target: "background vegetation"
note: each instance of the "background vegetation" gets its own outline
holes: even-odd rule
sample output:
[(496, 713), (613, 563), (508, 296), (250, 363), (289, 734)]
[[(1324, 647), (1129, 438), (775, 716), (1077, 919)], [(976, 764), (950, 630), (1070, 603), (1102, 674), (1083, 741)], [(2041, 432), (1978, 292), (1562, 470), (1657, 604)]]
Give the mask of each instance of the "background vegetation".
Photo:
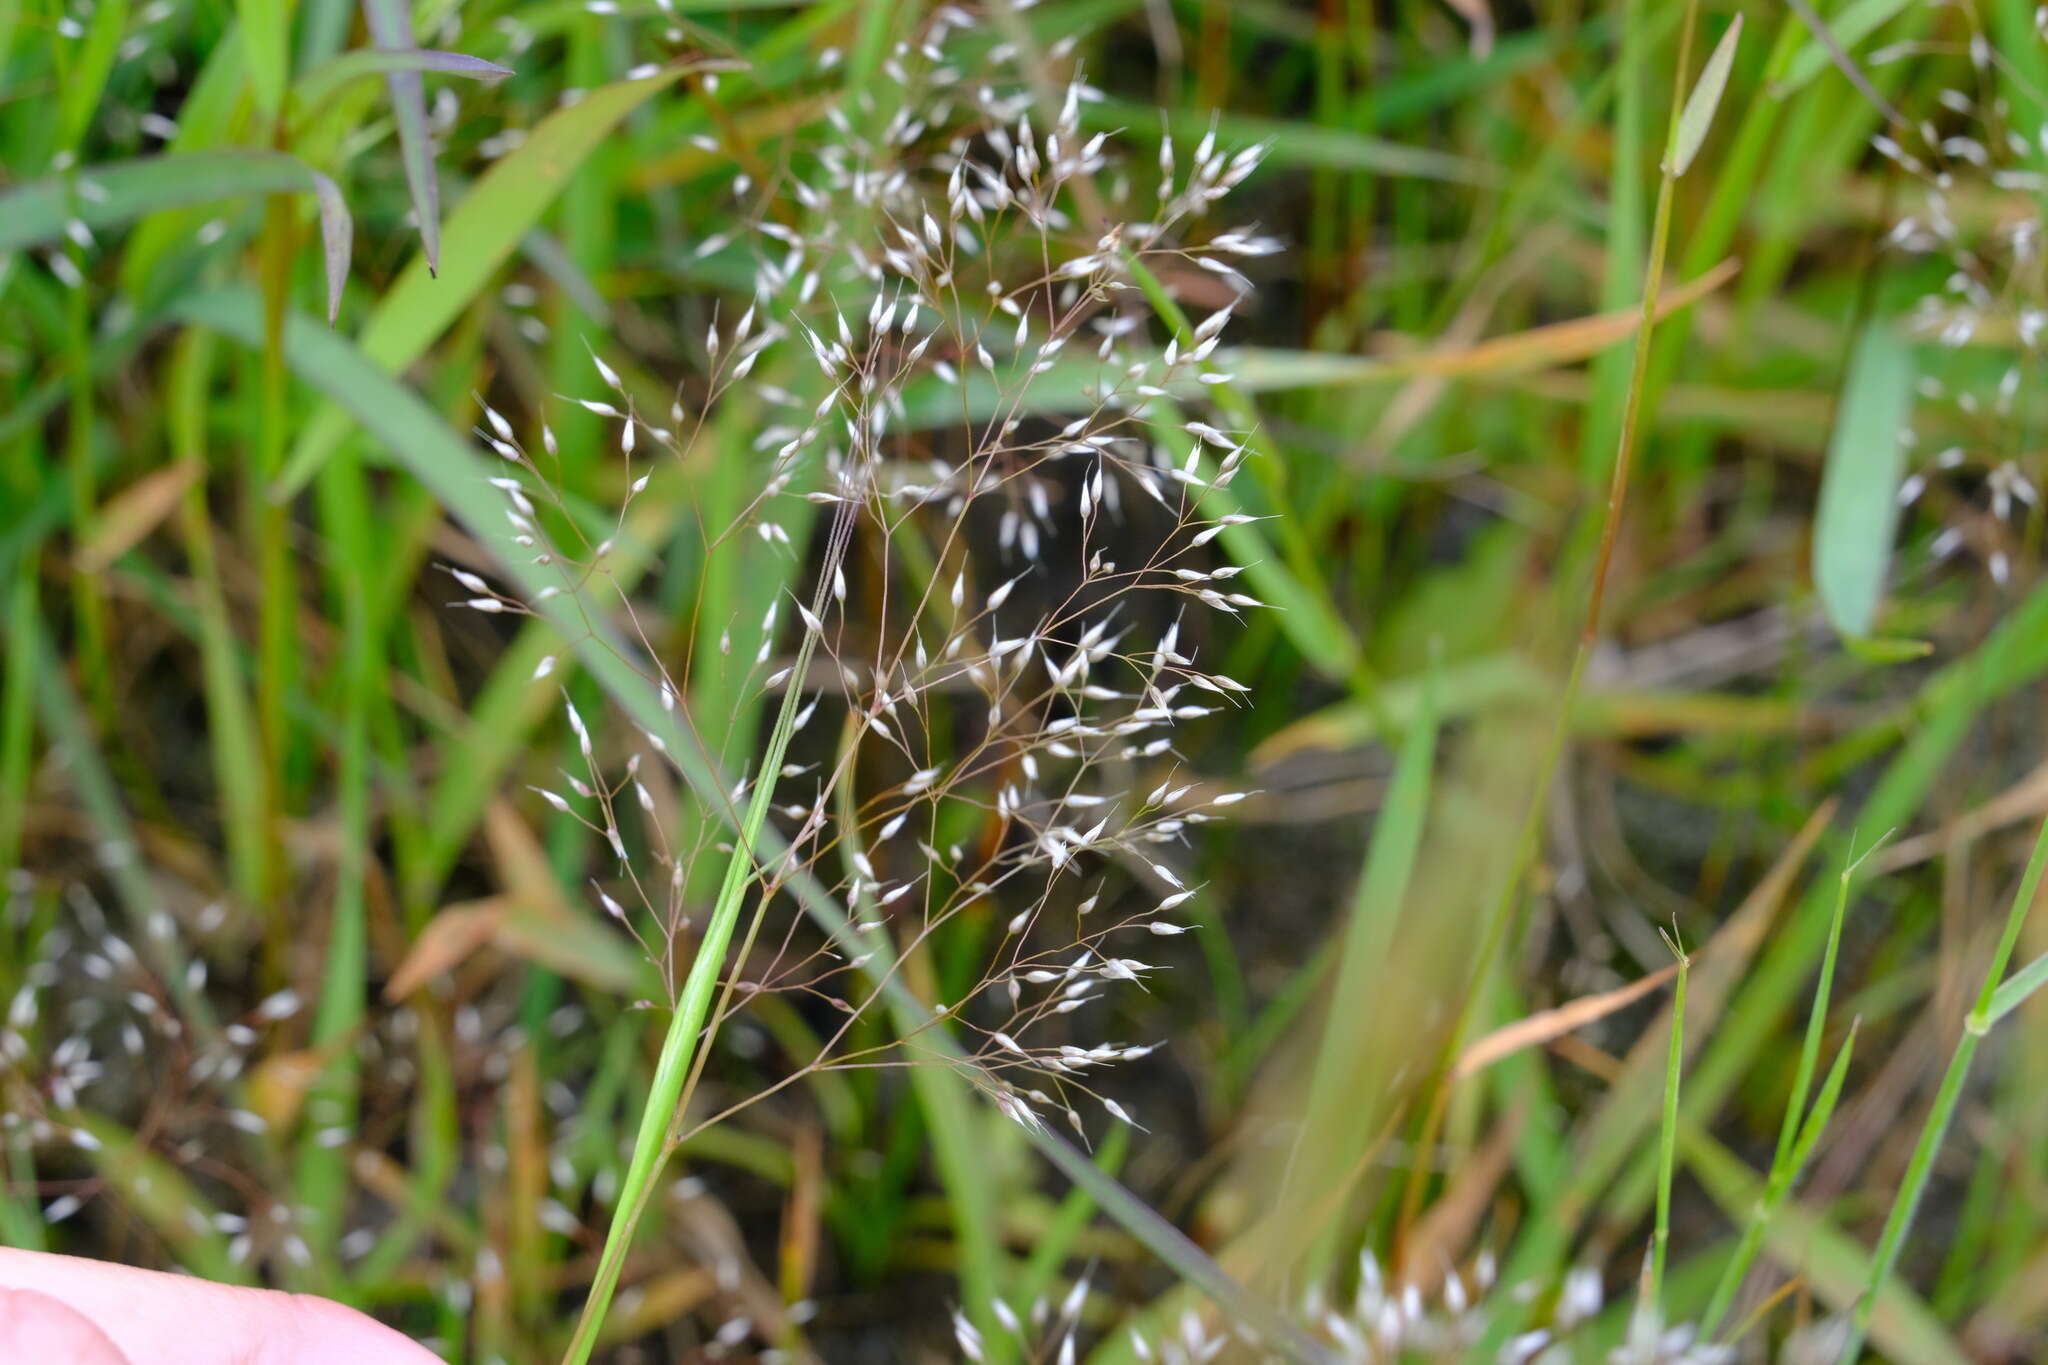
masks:
[[(1094, 1034), (1163, 1043), (1100, 1084), (1142, 1127), (1089, 1120), (1090, 1160), (1138, 1198), (1048, 1167), (1007, 1117), (892, 1069), (821, 1070), (689, 1139), (638, 1230), (600, 1358), (944, 1359), (959, 1308), (990, 1358), (1054, 1357), (1069, 1302), (1081, 1349), (1117, 1360), (1206, 1302), (1186, 1280), (1219, 1269), (1329, 1343), (1382, 1330), (1373, 1278), (1416, 1286), (1432, 1319), (1477, 1299), (1482, 1334), (1424, 1354), (1484, 1357), (1525, 1327), (1576, 1325), (1571, 1358), (1601, 1358), (1649, 1297), (1755, 1358), (1837, 1359), (1850, 1319), (1888, 1361), (2034, 1361), (2048, 1346), (2048, 1019), (2028, 996), (2048, 934), (2020, 872), (2048, 798), (2041, 748), (2048, 596), (2040, 571), (2040, 222), (2048, 51), (2019, 1), (1676, 4), (1044, 0), (999, 27), (1014, 60), (1103, 90), (1081, 117), (1148, 164), (1160, 132), (1268, 151), (1232, 206), (1287, 247), (1254, 262), (1221, 411), (1259, 436), (1257, 501), (1286, 608), (1204, 631), (1208, 659), (1249, 691), (1179, 730), (1178, 750), (1204, 790), (1255, 792), (1176, 851), (1192, 933), (1148, 945), (1161, 969)], [(558, 1359), (597, 1267), (666, 1023), (663, 978), (594, 901), (605, 839), (533, 792), (583, 770), (563, 691), (612, 755), (635, 728), (588, 671), (541, 620), (465, 612), (444, 564), (492, 567), (453, 478), (489, 403), (528, 435), (550, 420), (563, 515), (623, 498), (616, 429), (562, 399), (594, 393), (593, 351), (657, 412), (711, 371), (704, 335), (749, 289), (734, 176), (769, 174), (829, 97), (889, 118), (891, 51), (935, 19), (925, 5), (767, 0), (365, 0), (0, 0), (0, 831), (6, 1241), (337, 1296), (472, 1361)], [(700, 574), (675, 562), (759, 434), (757, 410), (716, 408), (635, 505), (629, 549), (658, 655), (701, 662), (692, 631), (756, 600), (759, 568)], [(819, 1019), (764, 995), (721, 1034), (693, 1104), (707, 1117), (804, 1069)], [(957, 998), (981, 968), (994, 907), (944, 924), (911, 971), (926, 998)], [(1666, 119), (1740, 12), (1744, 29), (1691, 163), (1674, 175)], [(684, 701), (749, 754), (761, 709), (705, 664)]]

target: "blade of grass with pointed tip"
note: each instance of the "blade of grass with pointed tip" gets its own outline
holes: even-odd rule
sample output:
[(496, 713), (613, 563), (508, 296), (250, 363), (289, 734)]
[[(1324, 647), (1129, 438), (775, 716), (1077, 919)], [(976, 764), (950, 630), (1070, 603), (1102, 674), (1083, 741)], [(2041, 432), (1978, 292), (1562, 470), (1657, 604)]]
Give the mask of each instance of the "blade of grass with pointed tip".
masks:
[(510, 68), (461, 53), (418, 48), (399, 51), (367, 49), (345, 53), (303, 74), (294, 85), (294, 96), (305, 109), (315, 110), (353, 80), (403, 71), (418, 73), (433, 72), (492, 82), (514, 75)]
[[(1837, 1312), (1846, 1311), (1871, 1272), (1871, 1262), (1857, 1242), (1819, 1214), (1794, 1200), (1783, 1204), (1767, 1229), (1766, 1243), (1778, 1264), (1804, 1277), (1815, 1298)], [(1967, 1365), (1969, 1357), (1909, 1285), (1888, 1273), (1882, 1275), (1877, 1317), (1879, 1343), (1886, 1359), (1902, 1365)], [(1760, 1179), (1744, 1161), (1688, 1120), (1680, 1130), (1685, 1162), (1717, 1205), (1727, 1212), (1747, 1211), (1758, 1198)], [(1857, 1359), (1852, 1352), (1826, 1358), (1847, 1362)]]
[(1994, 1025), (2048, 983), (2048, 954), (2044, 954), (2032, 961), (2000, 986), (1994, 994), (1988, 1012), (1988, 1021)]
[(349, 211), (337, 185), (324, 174), (309, 171), (319, 210), (324, 268), (327, 290), (327, 317), (330, 325), (336, 320), (349, 267), (352, 247), (352, 225)]
[[(1923, 686), (1911, 711), (1911, 725), (1899, 731), (1908, 741), (1887, 767), (1857, 814), (1864, 828), (1890, 828), (1910, 821), (1987, 705), (2048, 670), (2048, 585), (2036, 587), (1971, 655), (1947, 665)], [(1818, 884), (1808, 890), (1795, 911), (1771, 935), (1693, 1070), (1685, 1107), (1694, 1121), (1704, 1122), (1719, 1111), (1733, 1089), (1780, 1038), (1780, 1022), (1822, 956), (1834, 890)], [(1623, 1224), (1641, 1216), (1651, 1195), (1652, 1171), (1639, 1159), (1631, 1170), (1606, 1173), (1605, 1216)]]
[[(437, 273), (440, 252), (439, 189), (420, 72), (398, 65), (385, 72), (408, 187), (429, 275)], [(408, 0), (362, 0), (365, 20), (375, 47), (386, 52), (406, 52), (416, 48)]]
[(1673, 131), (1667, 159), (1674, 176), (1682, 176), (1692, 163), (1710, 128), (1725, 90), (1743, 25), (1743, 15), (1738, 12), (1704, 66)]
[(1690, 960), (1674, 942), (1673, 947), (1678, 953), (1678, 972), (1672, 1007), (1659, 1138), (1659, 1163), (1651, 1261), (1644, 1294), (1646, 1309), (1662, 1320), (1663, 1309), (1662, 1292), (1669, 1239), (1671, 1201), (1679, 1123), (1679, 1097), (1684, 1061), (1684, 1036)]
[(1912, 350), (1883, 323), (1865, 325), (1852, 351), (1824, 468), (1813, 538), (1813, 574), (1828, 622), (1844, 636), (1869, 636), (1881, 600), (1899, 514), (1898, 493), (1905, 462), (1905, 448), (1901, 441), (1912, 403), (1914, 364)]
[(1799, 1138), (1793, 1149), (1789, 1166), (1792, 1180), (1797, 1178), (1825, 1130), (1837, 1105), (1860, 1026), (1858, 1019), (1852, 1022), (1849, 1032), (1800, 1131)]
[[(319, 205), (330, 322), (336, 312), (349, 265), (352, 242), (352, 218), (334, 181), (287, 153), (265, 151), (225, 151), (154, 157), (81, 169), (77, 176), (91, 191), (77, 195), (77, 218), (93, 229), (119, 226), (152, 212), (252, 194), (313, 192)], [(64, 182), (54, 178), (26, 183), (0, 194), (0, 253), (60, 240), (71, 213)]]
[[(499, 559), (502, 572), (530, 602), (545, 588), (556, 587), (514, 542), (482, 457), (451, 430), (431, 408), (345, 339), (296, 315), (286, 321), (287, 360), (305, 381), (348, 409), (349, 416), (389, 446), (408, 470)], [(1332, 1355), (1264, 1301), (1253, 1296), (1189, 1238), (1057, 1135), (1037, 1124), (1024, 1127), (1033, 1146), (1177, 1274), (1292, 1360), (1327, 1365)], [(699, 739), (667, 711), (630, 645), (600, 625), (608, 615), (574, 592), (537, 602), (536, 614), (556, 623), (585, 666), (635, 724), (661, 737), (682, 776), (711, 806), (727, 810), (732, 785), (699, 750)], [(842, 908), (813, 876), (799, 866), (781, 884), (807, 914), (851, 955), (869, 954), (861, 970), (895, 1003), (916, 1011), (923, 1008), (905, 985), (893, 953), (877, 950), (873, 937), (856, 931)], [(224, 290), (185, 297), (175, 307), (175, 315), (252, 345), (262, 344), (261, 302), (247, 291)], [(938, 1064), (963, 1059), (952, 1034), (936, 1020), (919, 1034), (920, 1042), (938, 1054)], [(754, 845), (759, 861), (772, 864), (788, 847), (773, 826), (763, 826)]]

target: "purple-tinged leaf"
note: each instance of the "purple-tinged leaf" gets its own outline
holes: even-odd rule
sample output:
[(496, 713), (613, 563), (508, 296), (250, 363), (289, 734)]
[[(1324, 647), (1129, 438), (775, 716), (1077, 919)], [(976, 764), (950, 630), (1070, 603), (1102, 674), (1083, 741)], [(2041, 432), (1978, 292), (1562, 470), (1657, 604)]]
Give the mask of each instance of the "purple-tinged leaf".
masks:
[(318, 172), (309, 171), (318, 204), (327, 291), (327, 316), (330, 326), (336, 319), (350, 263), (352, 247), (352, 219), (339, 188), (332, 179)]
[[(386, 72), (386, 83), (391, 96), (405, 172), (429, 271), (438, 272), (439, 238), (439, 194), (420, 71), (396, 67)], [(364, 15), (375, 47), (390, 54), (416, 52), (408, 0), (364, 0)]]

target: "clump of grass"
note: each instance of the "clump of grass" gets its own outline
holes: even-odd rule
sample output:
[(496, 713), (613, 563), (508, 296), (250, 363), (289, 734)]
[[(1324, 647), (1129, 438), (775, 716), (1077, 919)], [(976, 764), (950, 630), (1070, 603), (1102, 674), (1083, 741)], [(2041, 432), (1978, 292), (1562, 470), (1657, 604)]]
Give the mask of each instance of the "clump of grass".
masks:
[[(543, 798), (606, 842), (617, 862), (599, 900), (681, 985), (572, 1360), (586, 1359), (664, 1161), (702, 1125), (684, 1119), (711, 1045), (731, 1015), (775, 991), (831, 1006), (840, 1016), (796, 1074), (917, 1059), (926, 1027), (967, 1029), (965, 1054), (932, 1060), (1027, 1126), (1054, 1120), (1087, 1139), (1083, 1103), (1125, 1124), (1137, 1119), (1090, 1083), (1098, 1068), (1146, 1056), (1154, 1045), (1089, 1037), (1105, 989), (1144, 984), (1154, 970), (1137, 944), (1187, 932), (1171, 915), (1195, 896), (1174, 852), (1191, 829), (1244, 798), (1184, 777), (1173, 754), (1173, 727), (1237, 702), (1246, 686), (1194, 664), (1195, 640), (1259, 605), (1208, 546), (1252, 517), (1212, 506), (1244, 469), (1247, 435), (1180, 412), (1228, 374), (1215, 359), (1223, 331), (1248, 286), (1232, 262), (1274, 249), (1250, 229), (1188, 241), (1187, 230), (1258, 166), (1259, 148), (1228, 150), (1204, 135), (1181, 171), (1169, 140), (1141, 191), (1079, 118), (1095, 91), (1076, 78), (1041, 131), (1029, 89), (991, 89), (992, 66), (952, 59), (947, 46), (986, 41), (963, 15), (945, 13), (883, 64), (898, 110), (878, 133), (863, 131), (860, 107), (828, 107), (783, 184), (741, 175), (735, 189), (760, 216), (750, 302), (738, 322), (706, 334), (707, 382), (647, 414), (613, 364), (594, 362), (607, 394), (580, 405), (615, 428), (625, 499), (603, 533), (557, 496), (553, 536), (537, 503), (558, 480), (551, 431), (534, 457), (495, 410), (479, 433), (523, 477), (499, 477), (511, 531), (552, 584), (528, 604), (457, 568), (469, 608), (492, 615), (529, 611), (559, 594), (585, 612), (625, 612), (627, 634), (662, 655), (610, 561), (661, 455), (686, 461), (701, 426), (738, 402), (766, 408), (732, 522), (703, 528), (694, 648), (712, 635), (735, 719), (767, 697), (775, 720), (724, 806), (698, 814), (699, 847), (676, 848), (640, 764), (670, 747), (650, 732), (620, 781), (606, 780), (584, 717), (567, 709), (586, 772)], [(1001, 928), (960, 992), (933, 1002), (944, 1026), (897, 1015), (898, 1038), (857, 1044), (881, 995), (858, 972), (874, 958), (917, 972), (931, 938), (957, 917), (999, 908)], [(1138, 272), (1221, 297), (1199, 324), (1160, 343)], [(853, 917), (854, 955), (804, 929), (783, 894), (795, 876), (812, 878)], [(697, 743), (710, 722), (693, 707), (698, 658), (647, 678)], [(718, 557), (747, 552), (773, 591), (715, 596)], [(708, 842), (722, 826), (734, 831), (709, 909), (695, 903)], [(807, 764), (791, 757), (836, 711), (841, 739)], [(1166, 400), (1186, 455), (1171, 459), (1152, 434)], [(1002, 1273), (990, 1257), (971, 1310), (984, 1318)], [(815, 560), (804, 548), (815, 508), (828, 517)], [(767, 598), (758, 620), (737, 614), (746, 596)], [(771, 819), (781, 835), (772, 854), (760, 842)]]

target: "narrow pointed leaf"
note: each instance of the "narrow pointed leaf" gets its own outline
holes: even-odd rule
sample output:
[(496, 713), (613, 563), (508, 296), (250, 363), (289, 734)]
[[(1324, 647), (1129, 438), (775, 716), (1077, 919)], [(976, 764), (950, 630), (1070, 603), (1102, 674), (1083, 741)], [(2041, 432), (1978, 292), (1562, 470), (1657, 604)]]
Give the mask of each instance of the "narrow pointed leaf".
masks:
[[(350, 260), (353, 222), (337, 185), (290, 154), (270, 151), (219, 151), (154, 157), (92, 167), (79, 172), (80, 183), (91, 188), (77, 197), (77, 217), (93, 229), (118, 227), (152, 212), (252, 194), (311, 192), (318, 199), (325, 261), (329, 320), (333, 319)], [(69, 213), (63, 181), (52, 178), (27, 183), (0, 193), (0, 254), (61, 239)]]
[[(385, 72), (408, 185), (417, 220), (427, 267), (431, 274), (439, 271), (439, 194), (420, 71), (400, 66)], [(409, 52), (415, 48), (411, 15), (406, 0), (364, 0), (365, 19), (376, 48), (386, 52)]]
[[(1782, 1202), (1768, 1224), (1764, 1242), (1773, 1260), (1782, 1268), (1801, 1276), (1814, 1301), (1837, 1313), (1846, 1311), (1866, 1285), (1873, 1269), (1868, 1252), (1829, 1218), (1796, 1200)], [(1904, 1365), (1968, 1365), (1970, 1358), (1914, 1289), (1886, 1269), (1880, 1274), (1873, 1326), (1880, 1359)], [(1723, 1211), (1740, 1217), (1755, 1205), (1762, 1183), (1742, 1159), (1694, 1127), (1686, 1132), (1686, 1159), (1692, 1172)], [(1857, 1352), (1826, 1356), (1829, 1361), (1857, 1361)]]
[(1837, 1103), (1851, 1057), (1860, 1021), (1852, 1022), (1851, 1028), (1807, 1117), (1791, 1156), (1787, 1183), (1796, 1178), (1808, 1159), (1831, 1118)]
[(392, 51), (363, 49), (346, 53), (306, 73), (295, 85), (295, 98), (307, 108), (317, 108), (352, 81), (396, 71), (429, 72), (495, 82), (514, 74), (510, 68), (462, 53), (427, 49)]
[(2048, 953), (2035, 959), (2000, 985), (1993, 995), (1987, 1022), (1995, 1024), (2048, 982)]
[(348, 274), (352, 247), (352, 220), (338, 186), (326, 175), (308, 171), (318, 203), (327, 294), (327, 319), (331, 325), (337, 317), (343, 288)]
[(1667, 164), (1674, 177), (1683, 175), (1695, 157), (1711, 125), (1726, 87), (1743, 24), (1743, 16), (1739, 11), (1709, 58), (1685, 104), (1674, 130)]

